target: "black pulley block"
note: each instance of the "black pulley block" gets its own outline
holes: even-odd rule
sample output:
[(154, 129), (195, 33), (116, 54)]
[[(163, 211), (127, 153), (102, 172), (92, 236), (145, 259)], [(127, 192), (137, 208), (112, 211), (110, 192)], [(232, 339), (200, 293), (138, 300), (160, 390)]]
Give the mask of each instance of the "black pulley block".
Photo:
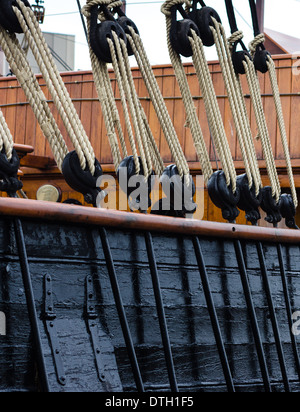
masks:
[[(125, 15), (120, 17), (117, 20), (118, 24), (121, 26), (125, 33), (126, 34), (131, 35), (131, 32), (129, 28), (132, 28), (136, 34), (139, 34), (138, 28), (137, 27), (133, 21), (126, 16)], [(127, 44), (128, 55), (131, 56), (134, 54), (134, 53), (131, 46), (129, 42)]]
[[(150, 196), (152, 188), (152, 180), (150, 175), (146, 183), (144, 179), (144, 171), (141, 158), (139, 157), (140, 172), (137, 175), (134, 157), (132, 156), (127, 157), (121, 162), (117, 171), (117, 178), (120, 186), (124, 193), (126, 193), (128, 200), (130, 209), (135, 210), (146, 211), (151, 205), (151, 201)], [(133, 179), (136, 175), (137, 180)]]
[(246, 57), (248, 57), (252, 62), (252, 58), (249, 52), (245, 50), (237, 51), (234, 48), (232, 55), (232, 60), (234, 68), (236, 74), (244, 75), (245, 73), (245, 68), (243, 63), (246, 62)]
[(258, 221), (261, 217), (259, 210), (262, 200), (262, 192), (260, 189), (258, 196), (256, 196), (255, 186), (253, 184), (251, 189), (249, 186), (249, 181), (247, 176), (248, 175), (244, 174), (237, 177), (237, 184), (239, 189), (240, 195), (240, 199), (237, 205), (239, 209), (246, 212), (246, 218), (252, 225), (256, 225)]
[[(0, 3), (0, 25), (6, 30), (12, 33), (22, 33), (23, 31), (13, 9), (13, 7), (18, 7), (16, 8), (20, 9), (19, 5), (17, 4), (16, 0), (1, 0)], [(26, 7), (30, 7), (30, 3), (26, 0), (22, 0)]]
[(117, 21), (113, 18), (109, 20), (104, 21), (98, 24), (98, 6), (96, 6), (91, 9), (91, 18), (90, 37), (90, 41), (91, 47), (98, 59), (104, 62), (108, 63), (112, 63), (112, 58), (110, 48), (107, 39), (109, 38), (113, 40), (113, 32), (117, 34), (118, 38), (123, 40), (127, 44), (127, 38), (125, 33), (123, 29)]
[(279, 202), (276, 202), (272, 195), (272, 188), (269, 186), (267, 186), (262, 189), (262, 200), (261, 207), (263, 211), (268, 215), (265, 219), (267, 222), (275, 225), (281, 221), (282, 219), (281, 211), (282, 197), (280, 198)]
[(197, 26), (199, 30), (201, 39), (204, 45), (208, 47), (213, 46), (215, 42), (211, 27), (214, 27), (214, 24), (212, 18), (216, 19), (221, 24), (221, 19), (217, 12), (213, 8), (209, 7), (204, 7), (200, 9), (194, 9), (188, 16), (194, 21)]
[(253, 61), (254, 61), (255, 69), (263, 74), (268, 72), (268, 67), (267, 63), (270, 56), (271, 58), (271, 55), (267, 50), (259, 48), (258, 47), (255, 53)]
[(173, 49), (180, 55), (187, 57), (191, 57), (193, 54), (193, 52), (190, 41), (191, 33), (192, 30), (196, 32), (198, 36), (200, 34), (198, 28), (193, 21), (188, 19), (185, 19), (180, 21), (176, 21), (172, 27), (170, 34), (170, 38)]
[(281, 196), (281, 200), (280, 211), (282, 216), (285, 220), (286, 225), (288, 228), (295, 229), (299, 229), (295, 221), (296, 209), (293, 200), (292, 196), (289, 194), (284, 194), (282, 195)]
[(62, 167), (62, 171), (65, 179), (69, 186), (76, 191), (83, 194), (86, 202), (92, 204), (96, 206), (97, 198), (101, 190), (98, 186), (98, 180), (103, 174), (101, 166), (97, 159), (95, 159), (95, 172), (93, 176), (87, 166), (84, 171), (81, 167), (79, 157), (75, 151), (69, 153), (65, 158)]
[(9, 161), (7, 157), (4, 148), (0, 154), (0, 191), (4, 191), (10, 195), (15, 194), (18, 190), (22, 189), (23, 185), (19, 180), (17, 176), (20, 164), (19, 158), (17, 152), (13, 149), (12, 157)]
[(222, 214), (224, 219), (230, 222), (234, 222), (239, 215), (239, 210), (237, 209), (237, 205), (240, 199), (240, 193), (238, 185), (235, 193), (233, 193), (231, 186), (227, 186), (226, 181), (225, 175), (223, 171), (216, 171), (211, 177), (209, 181), (207, 186), (209, 195), (212, 201), (216, 206), (222, 210)]
[(8, 161), (4, 148), (0, 154), (0, 178), (6, 176), (12, 177), (17, 175), (20, 165), (20, 161), (17, 153), (15, 149), (13, 151), (12, 156), (13, 157), (9, 160)]
[(197, 210), (197, 206), (194, 201), (193, 198), (196, 192), (195, 185), (191, 176), (190, 178), (189, 188), (184, 181), (184, 177), (181, 178), (179, 174), (178, 169), (176, 165), (170, 165), (166, 167), (161, 177), (161, 181), (164, 192), (167, 196), (167, 200), (163, 200), (162, 205), (163, 206), (163, 202), (169, 202), (171, 215), (184, 216), (188, 213), (194, 214)]

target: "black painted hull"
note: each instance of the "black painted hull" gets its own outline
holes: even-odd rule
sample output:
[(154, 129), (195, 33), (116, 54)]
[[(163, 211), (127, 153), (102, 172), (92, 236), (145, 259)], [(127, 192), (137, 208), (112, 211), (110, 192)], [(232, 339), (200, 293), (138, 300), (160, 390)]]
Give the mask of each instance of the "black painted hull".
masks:
[[(27, 219), (22, 221), (47, 372), (51, 391), (136, 391), (136, 385), (123, 336), (98, 227), (71, 223), (58, 223)], [(180, 390), (188, 392), (199, 391), (228, 391), (226, 384), (193, 245), (192, 238), (188, 236), (153, 233), (153, 242), (177, 382)], [(170, 387), (149, 266), (144, 233), (107, 227), (107, 232), (123, 302), (145, 390), (169, 390)], [(199, 237), (214, 303), (236, 391), (261, 391), (265, 390), (255, 344), (233, 239), (214, 238), (213, 234)], [(0, 311), (6, 315), (6, 336), (0, 336), (0, 391), (39, 391), (33, 342), (12, 218), (0, 216)], [(259, 262), (256, 243), (252, 240), (241, 242), (270, 380), (274, 391), (284, 391), (283, 380)], [(269, 278), (291, 391), (299, 391), (300, 385), (292, 344), (276, 244), (267, 243), (263, 245)], [(59, 383), (49, 336), (45, 322), (45, 275), (51, 275), (56, 330), (66, 379), (63, 385)], [(290, 297), (293, 310), (300, 309), (300, 244), (289, 244), (282, 247)], [(94, 300), (97, 315), (96, 324), (105, 376), (105, 381), (101, 381), (97, 372), (94, 349), (87, 319), (87, 276), (93, 276)]]

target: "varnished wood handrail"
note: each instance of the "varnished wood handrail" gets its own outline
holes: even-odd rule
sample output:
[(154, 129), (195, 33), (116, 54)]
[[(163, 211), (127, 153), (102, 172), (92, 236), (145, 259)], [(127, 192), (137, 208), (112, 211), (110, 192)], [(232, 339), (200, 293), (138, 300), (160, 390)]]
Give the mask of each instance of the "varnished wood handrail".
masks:
[(248, 226), (183, 219), (155, 216), (92, 208), (47, 202), (30, 200), (5, 198), (0, 198), (0, 215), (9, 217), (16, 216), (23, 218), (51, 221), (66, 223), (91, 225), (124, 230), (150, 231), (167, 234), (196, 235), (217, 238), (253, 240), (258, 240), (266, 242), (275, 242), (300, 244), (300, 231), (285, 229), (280, 229)]

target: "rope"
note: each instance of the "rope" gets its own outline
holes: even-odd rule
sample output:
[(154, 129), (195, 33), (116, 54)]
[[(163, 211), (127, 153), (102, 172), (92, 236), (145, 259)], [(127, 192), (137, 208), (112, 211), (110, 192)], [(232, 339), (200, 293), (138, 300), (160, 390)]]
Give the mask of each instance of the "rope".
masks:
[(250, 42), (249, 47), (252, 57), (254, 57), (256, 53), (261, 51), (266, 58), (266, 63), (270, 79), (276, 111), (277, 119), (279, 127), (281, 138), (289, 179), (292, 196), (295, 208), (297, 208), (298, 204), (297, 192), (296, 191), (293, 173), (290, 156), (287, 136), (283, 114), (279, 88), (275, 65), (270, 53), (266, 52), (264, 47), (265, 37), (264, 33), (260, 32), (257, 10), (254, 0), (249, 0), (250, 5), (254, 35), (254, 39)]
[(145, 84), (159, 121), (163, 132), (177, 167), (180, 176), (188, 178), (189, 176), (189, 167), (172, 122), (163, 97), (157, 82), (150, 63), (146, 53), (144, 47), (141, 37), (135, 32), (133, 28), (129, 26), (130, 34), (127, 34), (127, 38), (133, 51), (142, 75)]
[(254, 110), (259, 133), (259, 137), (261, 141), (267, 169), (269, 178), (271, 183), (272, 191), (272, 195), (276, 200), (278, 204), (281, 194), (281, 189), (278, 175), (274, 158), (270, 139), (261, 96), (259, 82), (253, 61), (249, 57), (245, 57), (246, 61), (243, 62), (249, 87), (252, 103)]
[(206, 185), (213, 174), (213, 170), (211, 164), (210, 159), (196, 111), (196, 108), (189, 87), (187, 79), (181, 59), (178, 53), (173, 49), (169, 35), (172, 23), (171, 10), (172, 6), (185, 4), (187, 8), (192, 5), (187, 1), (183, 0), (167, 0), (161, 8), (162, 13), (166, 15), (167, 38), (169, 54), (170, 56), (177, 80), (182, 96), (187, 116), (187, 126), (190, 128), (196, 151), (202, 170)]
[(81, 168), (85, 169), (87, 164), (92, 174), (95, 174), (95, 157), (93, 149), (66, 88), (56, 66), (45, 40), (35, 16), (32, 10), (28, 7), (20, 0), (16, 0), (20, 8), (12, 7), (17, 17), (34, 56), (40, 68), (48, 88), (69, 135), (80, 160)]
[(288, 142), (285, 124), (282, 107), (279, 88), (278, 85), (278, 81), (276, 73), (276, 68), (273, 60), (270, 55), (267, 62), (273, 95), (276, 109), (276, 110), (279, 127), (284, 153), (291, 191), (294, 204), (296, 209), (298, 205), (298, 199), (296, 190), (291, 161)]
[[(164, 165), (156, 143), (147, 121), (147, 119), (136, 91), (132, 75), (127, 48), (125, 41), (119, 38), (116, 33), (112, 30), (111, 38), (107, 38), (112, 60), (113, 67), (115, 74), (120, 94), (120, 98), (125, 120), (125, 125), (131, 149), (135, 164), (136, 174), (140, 174), (140, 167), (139, 156), (140, 156), (145, 178), (149, 177), (153, 169), (161, 176), (164, 169)], [(116, 169), (117, 169), (123, 156), (127, 156), (127, 152), (125, 140), (121, 130), (119, 117), (117, 115), (118, 135), (114, 132), (115, 125), (110, 115), (109, 107), (114, 108), (113, 112), (118, 113), (113, 93), (109, 81), (107, 65), (99, 61), (89, 44), (90, 48), (90, 53), (96, 88), (98, 92), (100, 102), (103, 108), (103, 112), (112, 150), (114, 150), (113, 156)], [(87, 4), (83, 7), (82, 11), (87, 19), (89, 33), (91, 29), (91, 7), (104, 5), (111, 9), (122, 6), (122, 2), (119, 1), (113, 2), (106, 0), (87, 0)], [(106, 18), (104, 13), (99, 13), (98, 19), (103, 22)], [(122, 153), (117, 154), (118, 136), (122, 150)]]
[[(110, 145), (115, 168), (117, 170), (121, 162), (122, 158), (127, 156), (127, 150), (119, 116), (119, 113), (115, 101), (114, 95), (108, 73), (106, 64), (97, 58), (90, 45), (89, 46), (89, 50), (95, 85), (100, 103)], [(133, 155), (136, 162), (137, 171), (139, 172), (139, 165), (137, 152), (135, 151)], [(87, 17), (87, 24), (88, 32), (90, 32), (90, 15), (88, 12)], [(118, 140), (118, 136), (121, 143), (122, 153), (121, 155)]]
[(258, 46), (262, 45), (265, 41), (265, 35), (262, 33), (261, 33), (255, 37), (249, 44), (249, 49), (252, 57), (254, 57), (256, 51), (258, 47)]
[(0, 45), (13, 72), (16, 76), (29, 102), (45, 136), (49, 143), (58, 166), (60, 169), (63, 161), (68, 151), (66, 145), (54, 118), (47, 103), (45, 95), (39, 85), (37, 80), (15, 35), (7, 33), (1, 26), (0, 28)]
[(227, 187), (231, 184), (234, 194), (236, 191), (236, 180), (237, 178), (232, 156), (223, 123), (212, 80), (209, 70), (202, 41), (196, 32), (192, 31), (192, 36), (190, 40), (193, 51), (193, 60), (203, 97), (211, 133), (215, 144), (216, 150), (219, 156), (226, 179)]
[(1, 153), (4, 147), (6, 155), (6, 156), (8, 160), (11, 160), (12, 156), (13, 148), (14, 147), (13, 138), (3, 115), (2, 110), (0, 110), (0, 151)]
[(211, 28), (213, 34), (220, 63), (223, 77), (228, 96), (231, 109), (239, 143), (241, 150), (250, 189), (254, 185), (257, 196), (262, 186), (262, 182), (255, 149), (245, 102), (239, 77), (235, 73), (231, 57), (230, 45), (231, 43), (242, 36), (240, 32), (235, 33), (230, 39), (230, 43), (228, 41), (222, 24), (212, 17), (214, 27)]

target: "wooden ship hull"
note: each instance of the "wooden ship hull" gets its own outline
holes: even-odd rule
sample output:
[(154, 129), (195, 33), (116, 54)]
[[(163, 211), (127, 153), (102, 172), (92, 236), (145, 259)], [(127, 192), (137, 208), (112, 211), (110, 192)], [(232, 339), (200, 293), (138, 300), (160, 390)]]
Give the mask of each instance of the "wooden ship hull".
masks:
[[(36, 379), (36, 357), (35, 346), (22, 277), (24, 273), (24, 258), (18, 239), (16, 220), (22, 223), (36, 311), (36, 317), (45, 363), (47, 381), (51, 391), (102, 391), (106, 392), (135, 391), (143, 385), (145, 390), (164, 391), (179, 389), (184, 392), (203, 391), (227, 391), (230, 387), (230, 380), (224, 371), (230, 372), (235, 390), (240, 391), (283, 391), (288, 383), (293, 391), (299, 391), (299, 363), (297, 338), (292, 334), (291, 309), (300, 307), (299, 252), (300, 233), (283, 229), (257, 228), (244, 226), (159, 217), (40, 202), (12, 199), (0, 199), (1, 242), (1, 289), (0, 310), (6, 314), (7, 327), (6, 336), (0, 336), (1, 365), (0, 372), (0, 391), (37, 391), (42, 383)], [(225, 351), (228, 364), (224, 363), (222, 347)], [(259, 247), (263, 247), (264, 259), (259, 255)], [(267, 272), (268, 284), (265, 283), (264, 271)]]

